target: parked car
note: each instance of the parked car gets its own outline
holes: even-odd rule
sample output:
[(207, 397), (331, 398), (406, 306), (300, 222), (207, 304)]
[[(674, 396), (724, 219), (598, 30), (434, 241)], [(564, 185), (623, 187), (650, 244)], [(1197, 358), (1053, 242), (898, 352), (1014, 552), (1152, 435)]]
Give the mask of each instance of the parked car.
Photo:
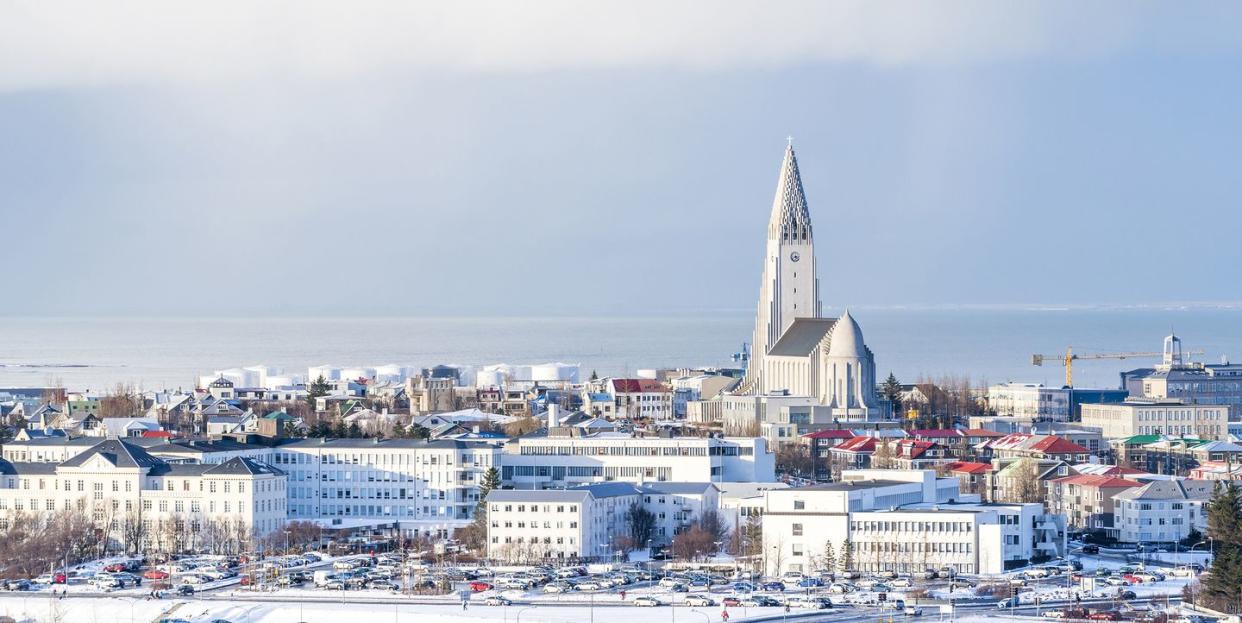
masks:
[(1082, 552), (1085, 554), (1089, 554), (1093, 555), (1098, 554), (1100, 550), (1098, 545), (1089, 544), (1082, 546)]
[(635, 599), (632, 603), (636, 606), (643, 607), (655, 607), (664, 605), (662, 601), (654, 597), (648, 596), (642, 596)]
[(493, 585), (487, 582), (481, 581), (473, 581), (469, 583), (469, 587), (472, 592), (481, 592), (491, 590), (493, 587)]
[(1103, 611), (1099, 612), (1093, 612), (1087, 616), (1087, 620), (1106, 621), (1117, 621), (1121, 620), (1121, 616), (1119, 612), (1113, 611)]
[(742, 601), (741, 598), (734, 596), (730, 596), (722, 598), (722, 604), (727, 607), (736, 607), (742, 605)]
[(761, 590), (768, 591), (781, 592), (786, 590), (786, 586), (783, 582), (775, 581), (771, 581), (764, 583), (760, 586)]
[(781, 605), (781, 603), (775, 599), (767, 596), (759, 595), (742, 598), (738, 605), (745, 607), (776, 607)]
[(798, 586), (802, 588), (815, 588), (823, 586), (823, 582), (816, 578), (811, 578), (807, 577), (798, 582)]
[(707, 596), (695, 594), (694, 595), (690, 595), (685, 598), (684, 603), (689, 606), (696, 607), (706, 607), (715, 606), (716, 602)]
[(508, 598), (497, 595), (487, 597), (484, 601), (484, 604), (488, 606), (509, 606), (512, 602)]
[(186, 584), (183, 584), (176, 587), (176, 594), (180, 596), (192, 596), (195, 594), (196, 590), (194, 586)]
[(904, 609), (904, 614), (907, 616), (912, 616), (917, 617), (923, 615), (923, 610), (921, 607), (913, 606), (906, 606)]

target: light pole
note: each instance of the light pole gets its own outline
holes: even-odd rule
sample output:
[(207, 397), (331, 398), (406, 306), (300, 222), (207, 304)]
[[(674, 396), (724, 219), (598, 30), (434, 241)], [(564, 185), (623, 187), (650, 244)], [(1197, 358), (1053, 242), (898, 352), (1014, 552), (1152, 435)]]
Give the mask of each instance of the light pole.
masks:
[(522, 613), (528, 610), (534, 609), (536, 606), (530, 606), (521, 609), (517, 611), (516, 618), (516, 623), (520, 623)]
[(690, 611), (701, 615), (705, 617), (705, 619), (706, 623), (711, 623), (711, 621), (710, 616), (706, 613), (696, 610), (692, 610)]

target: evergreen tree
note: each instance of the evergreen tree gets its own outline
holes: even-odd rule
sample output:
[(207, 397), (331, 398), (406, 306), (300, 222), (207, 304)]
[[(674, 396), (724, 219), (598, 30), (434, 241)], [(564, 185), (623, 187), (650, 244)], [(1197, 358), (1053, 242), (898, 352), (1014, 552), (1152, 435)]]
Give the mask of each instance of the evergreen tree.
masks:
[(485, 473), (479, 487), (479, 501), (476, 506), (475, 517), (485, 516), (486, 512), (486, 498), (490, 492), (501, 487), (501, 481), (500, 474), (497, 468), (493, 466), (488, 469)]
[(307, 402), (312, 413), (316, 411), (316, 398), (328, 395), (331, 386), (321, 374), (308, 388)]
[(853, 549), (853, 545), (850, 539), (846, 538), (843, 542), (841, 547), (840, 562), (841, 572), (847, 572), (853, 570), (854, 564)]
[(412, 423), (408, 429), (407, 432), (409, 438), (418, 439), (427, 439), (430, 434), (430, 430), (424, 426), (414, 423)]
[(353, 422), (348, 427), (346, 436), (350, 438), (361, 438), (365, 437), (365, 436), (361, 428), (357, 422)]
[(837, 563), (834, 547), (831, 540), (825, 542), (824, 550), (822, 555), (821, 566), (823, 570), (831, 572), (835, 571)]
[(902, 399), (901, 401), (902, 389), (901, 384), (891, 371), (887, 378), (883, 383), (881, 387), (881, 392), (884, 398), (890, 401), (892, 405), (893, 414), (900, 420), (902, 416)]
[(1213, 541), (1215, 553), (1208, 578), (1203, 583), (1204, 598), (1213, 608), (1233, 612), (1242, 611), (1242, 531), (1242, 499), (1236, 486), (1231, 482), (1226, 483), (1218, 482), (1207, 509), (1208, 535)]

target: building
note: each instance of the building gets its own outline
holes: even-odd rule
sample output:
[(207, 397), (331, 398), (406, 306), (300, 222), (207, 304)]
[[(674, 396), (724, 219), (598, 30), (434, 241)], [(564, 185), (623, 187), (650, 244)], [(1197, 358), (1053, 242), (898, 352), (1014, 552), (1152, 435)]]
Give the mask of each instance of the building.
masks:
[(610, 379), (606, 386), (614, 405), (613, 413), (616, 418), (643, 419), (669, 419), (673, 417), (673, 392), (666, 384), (653, 379), (629, 378), (625, 379)]
[(1157, 480), (1140, 487), (1128, 489), (1115, 496), (1115, 520), (1119, 541), (1127, 543), (1173, 543), (1187, 538), (1192, 530), (1201, 536), (1207, 533), (1207, 515), (1205, 507), (1213, 493), (1214, 481), (1175, 480)]
[(991, 497), (988, 489), (989, 483), (989, 476), (993, 469), (991, 463), (968, 462), (957, 461), (946, 464), (943, 468), (946, 474), (959, 478), (959, 488), (965, 494), (979, 495), (981, 499), (988, 501)]
[(94, 445), (60, 462), (0, 462), (0, 523), (5, 526), (16, 515), (34, 513), (49, 515), (59, 512), (87, 513), (112, 547), (170, 551), (195, 548), (234, 552), (249, 551), (255, 541), (283, 529), (286, 521), (286, 475), (280, 470), (249, 458), (237, 457), (216, 464), (175, 464), (157, 458), (138, 445), (119, 439), (94, 440)]
[(488, 525), (487, 548), (488, 558), (513, 562), (531, 562), (549, 559), (594, 560), (610, 558), (620, 545), (616, 539), (628, 533), (628, 510), (642, 499), (642, 493), (633, 484), (616, 482), (588, 484), (561, 490), (494, 490), (488, 494)]
[[(1226, 405), (1211, 405), (1187, 403), (1181, 400), (1168, 399), (1132, 398), (1122, 403), (1108, 404), (1087, 404), (1082, 407), (1082, 425), (1098, 428), (1104, 437), (1113, 439), (1152, 434), (1157, 435), (1192, 436), (1203, 439), (1222, 440), (1227, 438), (1230, 407)], [(1236, 382), (1242, 384), (1242, 378)]]
[[(488, 555), (496, 559), (511, 561), (536, 561), (545, 559), (599, 560), (612, 558), (618, 550), (642, 549), (669, 544), (674, 537), (694, 525), (705, 513), (719, 509), (719, 491), (713, 483), (653, 483), (637, 484), (616, 482), (582, 485), (560, 490), (495, 490), (488, 495)], [(641, 507), (651, 513), (655, 520), (650, 540), (644, 543), (634, 543), (631, 536), (629, 512), (632, 507)]]
[(288, 519), (314, 521), (328, 528), (356, 528), (387, 533), (398, 532), (409, 537), (449, 537), (454, 529), (469, 524), (480, 498), (479, 487), (488, 469), (499, 466), (500, 450), (490, 443), (451, 440), (427, 441), (403, 439), (316, 439), (291, 440), (272, 449), (272, 464), (288, 474)]
[(767, 491), (763, 522), (765, 572), (777, 575), (792, 571), (808, 572), (818, 569), (817, 558), (829, 542), (837, 552), (852, 543), (856, 572), (892, 571), (905, 573), (949, 566), (960, 573), (994, 573), (1065, 552), (1063, 519), (1045, 513), (1040, 504), (988, 504), (960, 492), (957, 478), (938, 478), (931, 470), (861, 470), (844, 472), (841, 482), (808, 487)]
[(692, 437), (658, 436), (639, 437), (626, 433), (604, 433), (566, 434), (554, 430), (551, 434), (543, 432), (518, 437), (505, 444), (500, 460), (503, 483), (517, 489), (564, 488), (597, 482), (620, 481), (636, 483), (677, 482), (770, 482), (775, 480), (775, 455), (770, 452), (764, 439), (757, 437)]
[(1089, 449), (1054, 435), (1036, 435), (1024, 433), (1014, 433), (983, 442), (979, 447), (981, 454), (994, 459), (1027, 458), (1060, 460), (1069, 463), (1090, 462), (1094, 456)]
[(1141, 482), (1114, 476), (1078, 474), (1049, 480), (1045, 483), (1048, 489), (1047, 500), (1048, 511), (1066, 516), (1067, 527), (1084, 532), (1099, 534), (1106, 537), (1116, 538), (1118, 530), (1114, 522), (1114, 499), (1116, 495), (1128, 489), (1145, 486)]
[(791, 142), (784, 153), (767, 232), (767, 240), (750, 358), (740, 394), (765, 394), (771, 392), (763, 377), (766, 370), (765, 361), (768, 354), (797, 318), (819, 319), (821, 312), (812, 224), (795, 154)]
[(988, 405), (997, 415), (1022, 418), (1034, 421), (1067, 421), (1071, 415), (1069, 388), (1052, 388), (1036, 383), (1023, 383), (1007, 382), (989, 386), (987, 394)]
[(1175, 335), (1168, 335), (1164, 342), (1162, 363), (1154, 368), (1142, 368), (1121, 373), (1122, 385), (1135, 397), (1179, 400), (1187, 404), (1228, 406), (1232, 419), (1242, 419), (1242, 364), (1233, 364), (1226, 361), (1219, 364), (1207, 364), (1187, 361), (1184, 357), (1180, 338)]

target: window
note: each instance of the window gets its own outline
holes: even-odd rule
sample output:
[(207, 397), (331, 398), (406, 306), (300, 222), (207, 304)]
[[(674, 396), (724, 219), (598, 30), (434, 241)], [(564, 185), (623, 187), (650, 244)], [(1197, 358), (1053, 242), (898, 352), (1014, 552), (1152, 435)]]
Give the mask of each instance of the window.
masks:
[(803, 536), (803, 524), (799, 523), (793, 523), (792, 526), (792, 536)]
[(794, 510), (805, 510), (805, 501), (801, 500), (795, 500), (793, 503)]

